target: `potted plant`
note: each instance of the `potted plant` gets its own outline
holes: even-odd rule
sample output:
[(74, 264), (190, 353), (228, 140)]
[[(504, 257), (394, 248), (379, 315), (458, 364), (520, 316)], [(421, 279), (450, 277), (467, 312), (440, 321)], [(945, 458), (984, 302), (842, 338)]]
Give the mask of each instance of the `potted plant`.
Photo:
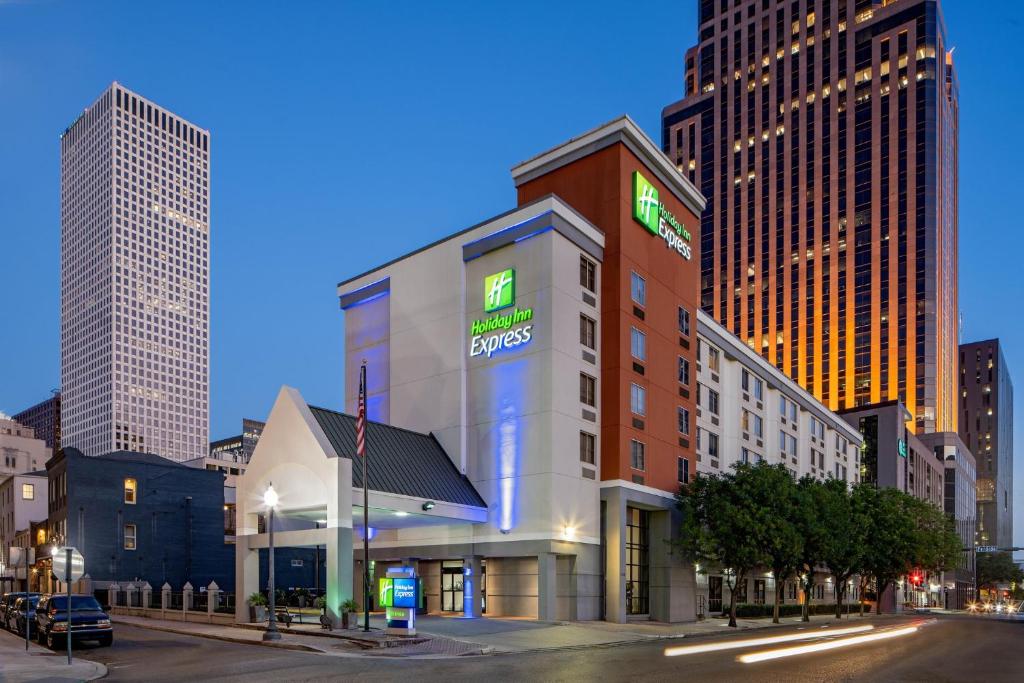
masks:
[(308, 589), (301, 587), (295, 590), (294, 594), (296, 598), (298, 607), (303, 608), (305, 607), (309, 599), (310, 594)]
[(260, 592), (253, 592), (248, 598), (248, 603), (250, 607), (250, 615), (252, 622), (258, 623), (266, 620), (266, 607), (268, 603), (267, 598)]
[(356, 614), (358, 609), (356, 602), (351, 599), (343, 601), (340, 607), (342, 618), (342, 628), (346, 629), (353, 628), (357, 625), (357, 618)]

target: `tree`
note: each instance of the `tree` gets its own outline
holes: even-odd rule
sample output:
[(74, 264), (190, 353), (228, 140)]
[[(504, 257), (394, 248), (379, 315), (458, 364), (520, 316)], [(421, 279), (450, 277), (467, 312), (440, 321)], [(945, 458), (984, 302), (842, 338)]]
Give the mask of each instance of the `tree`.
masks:
[(749, 473), (755, 512), (760, 517), (755, 529), (759, 537), (759, 545), (763, 548), (775, 582), (775, 591), (773, 611), (773, 623), (779, 623), (779, 614), (786, 580), (795, 575), (801, 559), (803, 540), (795, 520), (795, 512), (799, 504), (796, 485), (788, 469), (782, 464), (771, 465), (760, 463), (749, 469)]
[(917, 536), (912, 562), (916, 566), (927, 570), (942, 571), (955, 567), (963, 554), (963, 543), (956, 531), (953, 519), (937, 507), (925, 501), (912, 498), (910, 504), (914, 512)]
[(874, 581), (876, 592), (876, 612), (880, 614), (883, 593), (911, 568), (917, 539), (912, 497), (893, 488), (877, 488), (868, 482), (856, 485), (854, 495), (858, 498), (865, 525), (865, 540), (861, 565), (863, 571)]
[(828, 568), (834, 583), (836, 618), (840, 619), (842, 615), (843, 601), (847, 591), (849, 579), (861, 569), (864, 552), (866, 524), (865, 507), (859, 495), (853, 495), (843, 480), (829, 479), (821, 485), (818, 512), (822, 518), (824, 533), (821, 549), (821, 559)]
[(802, 621), (810, 621), (809, 605), (814, 582), (815, 568), (821, 564), (824, 553), (823, 547), (827, 532), (820, 510), (824, 494), (822, 481), (808, 475), (803, 477), (797, 484), (795, 493), (797, 502), (793, 512), (793, 520), (798, 534), (801, 538), (801, 549), (796, 567), (800, 573), (800, 584), (803, 598)]
[(976, 557), (975, 570), (978, 589), (994, 589), (998, 583), (1015, 583), (1020, 584), (1024, 579), (1024, 574), (1017, 565), (1013, 562), (1011, 554), (1007, 552), (997, 552), (995, 553), (978, 553)]
[(762, 517), (752, 493), (756, 487), (748, 465), (738, 465), (734, 472), (717, 475), (702, 475), (681, 489), (676, 501), (683, 515), (683, 522), (679, 536), (674, 543), (690, 561), (721, 566), (724, 570), (725, 580), (730, 591), (729, 626), (736, 627), (736, 586), (746, 578), (751, 569), (766, 562), (766, 556), (755, 532), (755, 526)]

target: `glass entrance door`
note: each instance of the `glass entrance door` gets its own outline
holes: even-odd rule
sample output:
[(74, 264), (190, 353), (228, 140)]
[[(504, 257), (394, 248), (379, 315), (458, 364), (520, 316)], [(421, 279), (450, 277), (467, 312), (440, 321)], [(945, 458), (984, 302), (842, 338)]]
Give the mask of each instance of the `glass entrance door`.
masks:
[(709, 612), (714, 613), (722, 612), (723, 606), (723, 578), (720, 576), (709, 576), (708, 579), (709, 592), (708, 605)]
[(441, 571), (441, 610), (449, 612), (463, 611), (463, 561), (443, 561)]
[(626, 575), (626, 605), (627, 615), (649, 615), (649, 511), (627, 506)]

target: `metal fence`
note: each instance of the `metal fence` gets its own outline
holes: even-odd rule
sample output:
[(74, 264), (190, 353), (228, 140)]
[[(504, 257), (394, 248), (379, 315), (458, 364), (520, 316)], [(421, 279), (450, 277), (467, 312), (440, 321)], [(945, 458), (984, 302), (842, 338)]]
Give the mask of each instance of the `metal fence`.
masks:
[(214, 611), (218, 613), (234, 613), (235, 609), (235, 595), (232, 593), (218, 593), (214, 607)]
[(209, 594), (206, 592), (195, 592), (193, 595), (192, 605), (189, 609), (192, 611), (206, 612), (208, 608), (208, 602)]

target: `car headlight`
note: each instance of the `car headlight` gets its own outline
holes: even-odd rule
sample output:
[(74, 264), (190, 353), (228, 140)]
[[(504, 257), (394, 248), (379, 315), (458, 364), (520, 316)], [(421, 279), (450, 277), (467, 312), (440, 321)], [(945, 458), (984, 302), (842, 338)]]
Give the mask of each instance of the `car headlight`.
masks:
[(110, 626), (111, 622), (109, 619), (100, 619), (95, 623), (99, 626)]
[(51, 630), (54, 631), (63, 632), (67, 630), (67, 624), (64, 622), (59, 622), (52, 625)]

